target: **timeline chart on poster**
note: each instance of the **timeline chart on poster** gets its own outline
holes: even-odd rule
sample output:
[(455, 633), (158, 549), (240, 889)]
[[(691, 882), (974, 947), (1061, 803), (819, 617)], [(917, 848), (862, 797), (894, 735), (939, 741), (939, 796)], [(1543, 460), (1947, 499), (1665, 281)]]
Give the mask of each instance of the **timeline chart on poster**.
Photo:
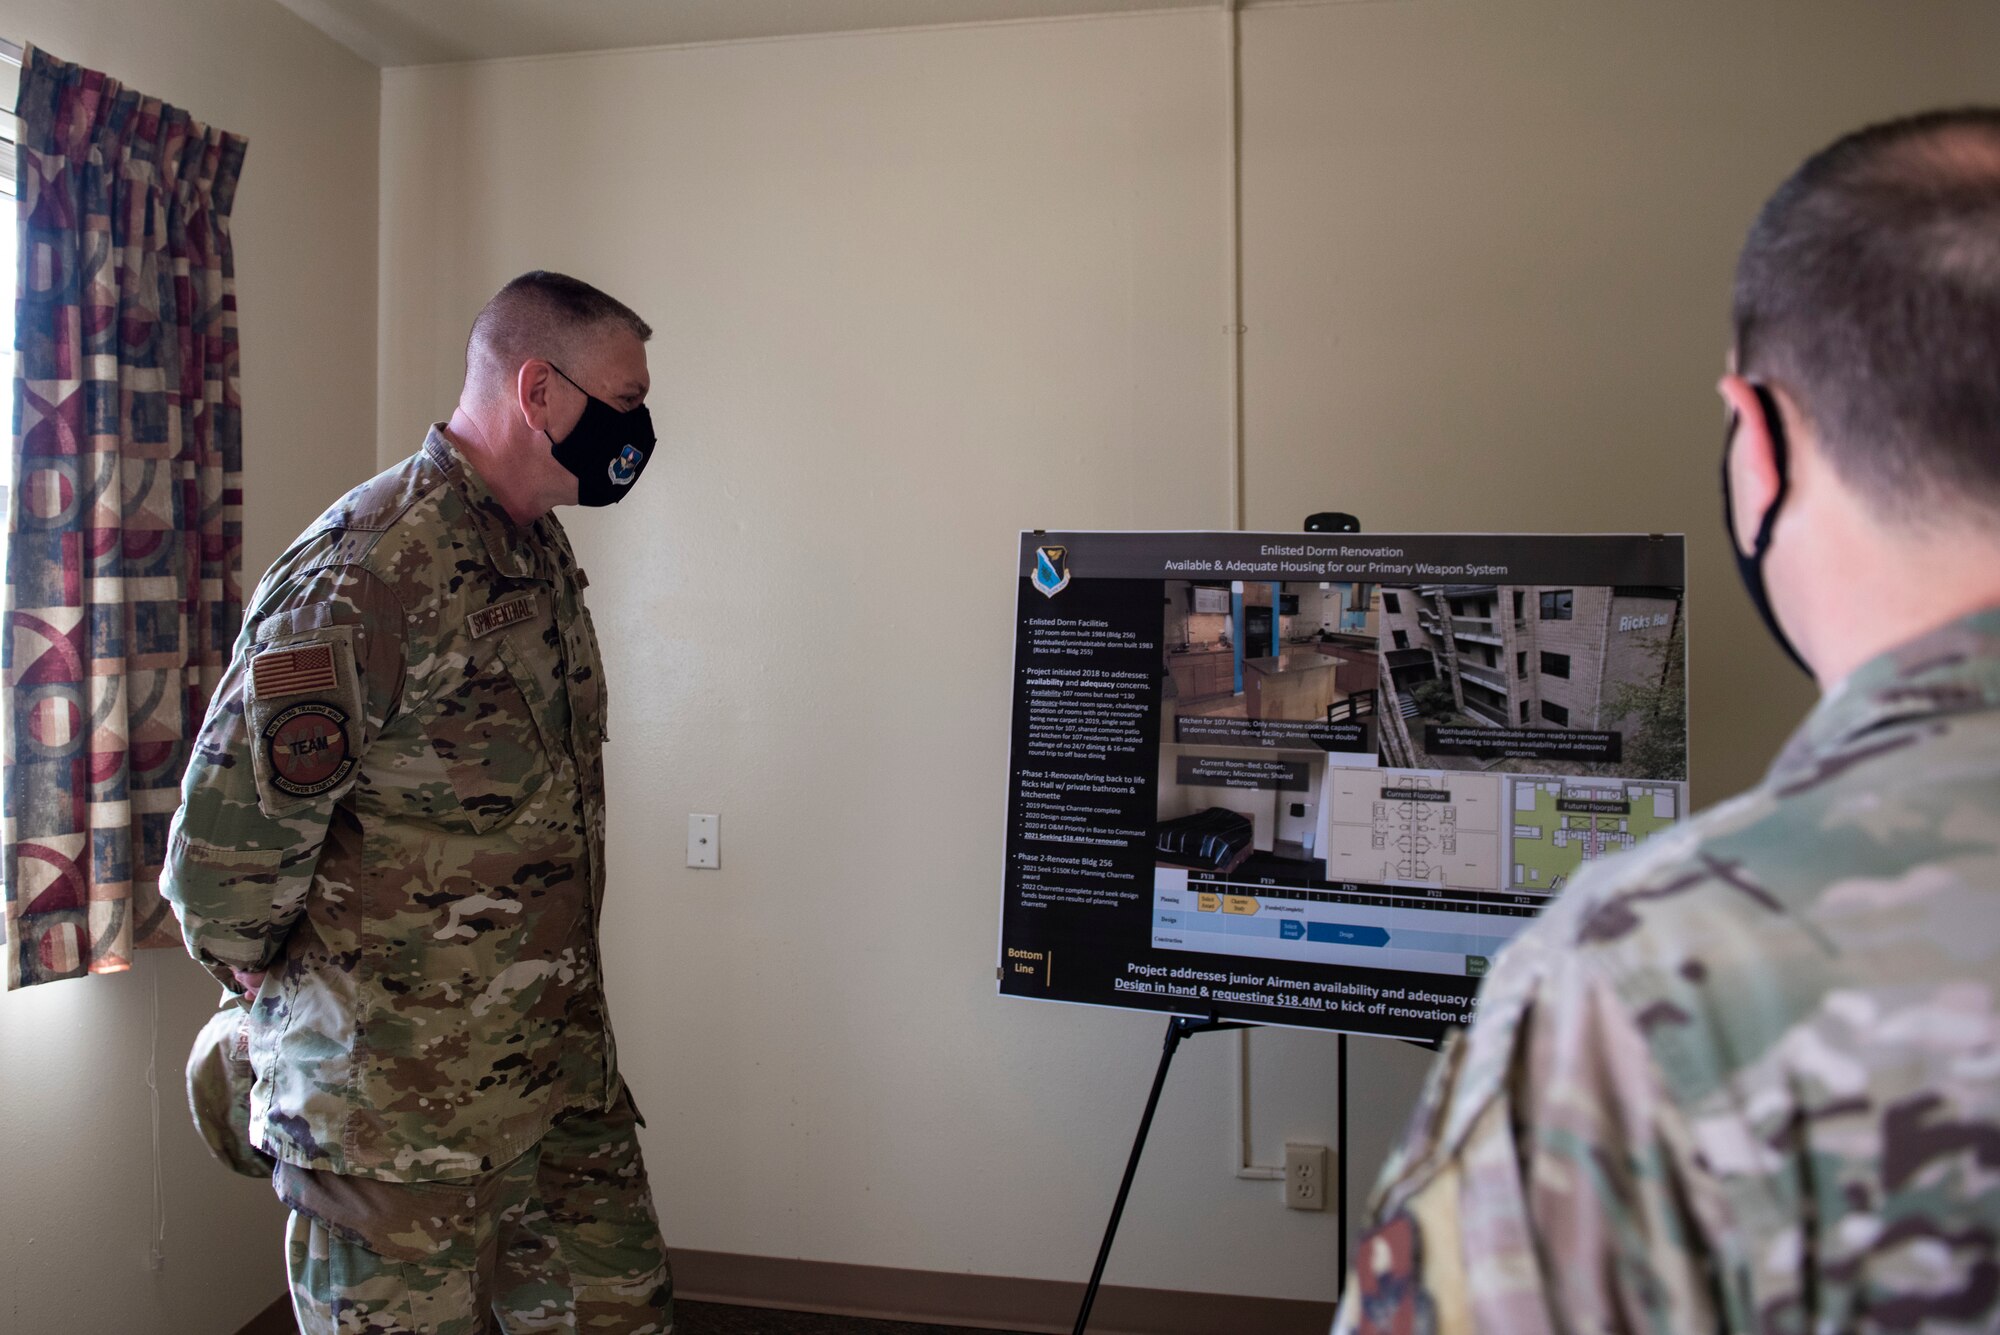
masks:
[(1022, 534), (1017, 577), (1010, 769), (998, 971), (1002, 994), (1432, 1040), (1470, 1017), (1480, 980), (1509, 941), (1577, 876), (1680, 822), (1686, 813), (1684, 542), (1672, 535), (1381, 535), (1072, 532)]

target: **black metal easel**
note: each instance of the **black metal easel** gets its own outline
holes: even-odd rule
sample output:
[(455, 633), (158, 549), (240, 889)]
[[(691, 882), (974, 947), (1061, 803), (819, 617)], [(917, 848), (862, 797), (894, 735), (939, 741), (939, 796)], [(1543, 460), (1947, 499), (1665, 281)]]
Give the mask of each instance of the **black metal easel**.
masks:
[(1197, 1033), (1256, 1027), (1247, 1023), (1223, 1021), (1212, 1014), (1205, 1020), (1177, 1015), (1170, 1018), (1163, 1044), (1162, 1053), (1139, 1126), (1073, 1330), (1073, 1335), (1084, 1335), (1120, 1221), (1146, 1142), (1164, 1083), (1173, 1058), (1182, 1039)]
[[(1084, 1335), (1150, 1129), (1169, 1068), (1182, 1039), (1199, 1033), (1261, 1027), (1252, 1023), (1223, 1021), (1212, 1015), (1205, 1019), (1172, 1015), (1163, 1042), (1161, 1058), (1071, 1335)], [(1337, 1282), (1336, 1303), (1344, 1287), (1348, 1245), (1347, 1174), (1348, 1146), (1347, 1033), (1337, 1033), (1336, 1124), (1336, 1175), (1335, 1200), (1340, 1276)]]
[[(1347, 1083), (1348, 1035), (1344, 1031), (1337, 1034), (1336, 1121), (1336, 1190), (1338, 1264), (1335, 1299), (1337, 1304), (1343, 1296), (1348, 1261), (1349, 1225), (1348, 1194), (1348, 1110)], [(1360, 523), (1356, 516), (1343, 512), (1318, 512), (1307, 517), (1303, 525), (1306, 532), (1360, 533)]]
[(1347, 1078), (1348, 1034), (1341, 1031), (1337, 1036), (1336, 1115), (1336, 1176), (1337, 1240), (1338, 1256), (1335, 1301), (1337, 1305), (1343, 1296), (1349, 1256), (1348, 1162), (1348, 1113)]
[[(1223, 1021), (1212, 1008), (1207, 1018), (1172, 1015), (1164, 1040), (1160, 1061), (1071, 1335), (1084, 1335), (1089, 1320), (1169, 1068), (1181, 1041), (1190, 1035), (1214, 1031), (1258, 1028), (1255, 1023)], [(1348, 1177), (1347, 1033), (1337, 1033), (1336, 1191), (1335, 1206), (1338, 1212), (1339, 1285), (1344, 1286), (1348, 1239), (1347, 1183)], [(1359, 533), (1359, 522), (1354, 516), (1339, 512), (1319, 512), (1308, 517), (1304, 526), (1306, 532)]]

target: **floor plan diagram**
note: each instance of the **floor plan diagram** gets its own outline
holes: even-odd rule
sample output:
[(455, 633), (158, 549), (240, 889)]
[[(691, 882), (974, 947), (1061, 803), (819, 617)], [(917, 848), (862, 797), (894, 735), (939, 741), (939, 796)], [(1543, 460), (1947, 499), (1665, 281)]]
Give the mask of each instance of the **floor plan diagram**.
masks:
[(1558, 891), (1585, 863), (1628, 848), (1678, 822), (1684, 805), (1684, 785), (1671, 782), (1597, 778), (1516, 777), (1511, 779), (1509, 846), (1510, 877), (1506, 888), (1547, 893)]
[(1337, 880), (1489, 890), (1499, 889), (1502, 777), (1437, 771), (1335, 770), (1331, 771), (1326, 846), (1329, 876)]

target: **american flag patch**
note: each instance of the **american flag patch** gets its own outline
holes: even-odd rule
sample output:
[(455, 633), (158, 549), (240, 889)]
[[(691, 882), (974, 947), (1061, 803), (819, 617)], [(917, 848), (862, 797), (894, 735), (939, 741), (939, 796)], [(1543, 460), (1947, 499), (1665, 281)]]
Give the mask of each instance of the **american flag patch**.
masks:
[(251, 661), (255, 696), (261, 700), (318, 691), (332, 691), (337, 685), (332, 646), (311, 645), (292, 650), (268, 651), (258, 655)]

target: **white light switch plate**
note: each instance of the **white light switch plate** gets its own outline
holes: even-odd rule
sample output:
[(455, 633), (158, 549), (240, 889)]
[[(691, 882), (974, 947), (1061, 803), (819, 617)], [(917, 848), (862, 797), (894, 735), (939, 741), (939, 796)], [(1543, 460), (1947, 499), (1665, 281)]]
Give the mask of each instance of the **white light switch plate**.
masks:
[(719, 868), (719, 816), (712, 814), (690, 814), (688, 821), (687, 866), (694, 868)]

